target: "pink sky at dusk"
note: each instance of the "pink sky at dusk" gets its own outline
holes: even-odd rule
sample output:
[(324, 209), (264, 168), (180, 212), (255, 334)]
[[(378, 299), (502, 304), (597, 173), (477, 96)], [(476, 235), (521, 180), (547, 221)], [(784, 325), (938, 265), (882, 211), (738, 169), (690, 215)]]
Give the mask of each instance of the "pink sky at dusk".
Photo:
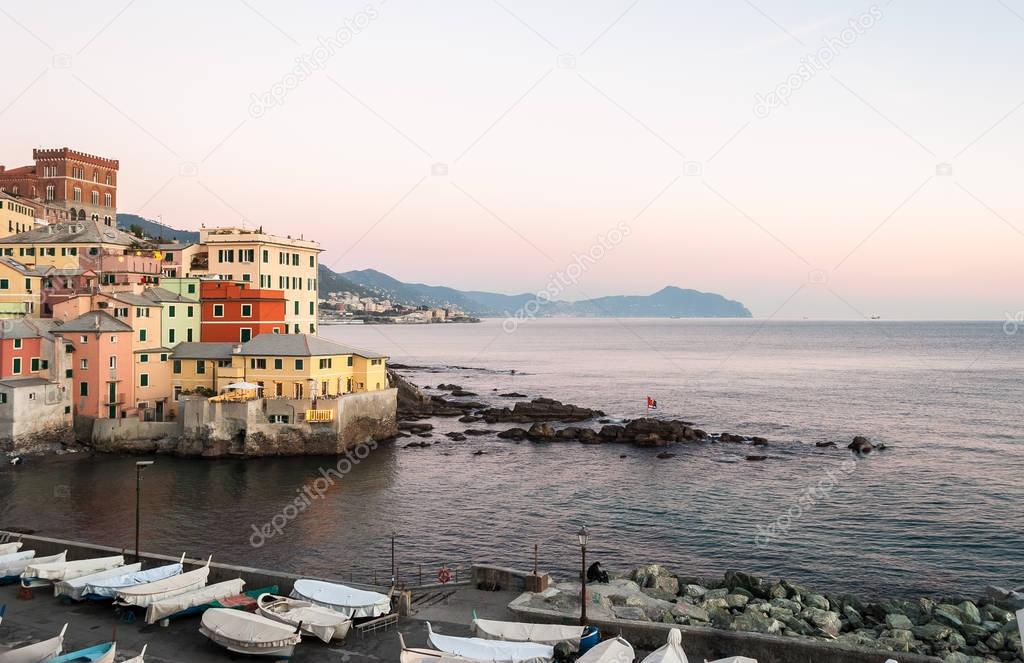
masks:
[[(871, 11), (871, 3), (788, 1), (691, 3), (646, 0), (567, 2), (512, 1), (275, 3), (262, 0), (166, 3), (141, 1), (30, 4), (0, 2), (4, 43), (17, 62), (0, 91), (0, 164), (29, 164), (32, 148), (67, 146), (121, 160), (119, 208), (184, 229), (241, 222), (318, 239), (326, 249), (321, 261), (338, 271), (371, 267), (408, 281), (513, 293), (535, 291), (620, 222), (632, 232), (562, 296), (568, 299), (615, 294), (647, 294), (669, 284), (711, 291), (742, 301), (759, 317), (1002, 318), (1024, 308), (1021, 290), (1024, 249), (1024, 78), (1024, 0), (956, 6), (880, 2), (873, 23), (765, 118), (755, 113), (756, 95), (768, 95), (844, 28)], [(284, 82), (299, 58), (319, 57), (318, 42), (348, 26), (347, 42), (272, 106), (254, 110), (254, 100)]]

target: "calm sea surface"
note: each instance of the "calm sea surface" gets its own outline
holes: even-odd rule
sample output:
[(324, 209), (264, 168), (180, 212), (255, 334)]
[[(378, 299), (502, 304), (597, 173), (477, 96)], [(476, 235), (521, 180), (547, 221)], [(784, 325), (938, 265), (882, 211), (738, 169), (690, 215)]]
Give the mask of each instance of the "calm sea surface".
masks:
[[(603, 409), (611, 417), (641, 417), (647, 394), (659, 400), (659, 417), (687, 419), (708, 430), (769, 437), (768, 462), (744, 462), (748, 448), (728, 444), (676, 446), (674, 459), (655, 459), (657, 451), (610, 445), (512, 443), (489, 435), (452, 443), (440, 433), (468, 428), (452, 420), (435, 421), (437, 445), (422, 450), (384, 444), (261, 547), (251, 546), (252, 526), (269, 522), (333, 460), (320, 458), (203, 461), (160, 458), (143, 478), (144, 549), (313, 574), (385, 574), (390, 566), (390, 531), (396, 530), (399, 565), (433, 576), (440, 562), (490, 561), (526, 568), (538, 543), (541, 567), (566, 574), (579, 563), (573, 534), (582, 522), (592, 530), (590, 557), (614, 569), (658, 561), (683, 574), (718, 574), (730, 568), (799, 580), (823, 590), (881, 594), (977, 593), (985, 584), (1024, 585), (1024, 330), (1009, 336), (1000, 323), (790, 322), (667, 320), (530, 320), (508, 335), (497, 320), (474, 325), (323, 327), (324, 336), (388, 353), (394, 361), (428, 368), (408, 372), (422, 386), (455, 381), (490, 403), (508, 403), (496, 394), (512, 390)], [(127, 547), (134, 538), (134, 459), (77, 455), (0, 468), (0, 526), (31, 528), (37, 533)], [(852, 464), (844, 445), (858, 433), (886, 443), (890, 449)], [(839, 442), (839, 449), (816, 449), (815, 441)]]

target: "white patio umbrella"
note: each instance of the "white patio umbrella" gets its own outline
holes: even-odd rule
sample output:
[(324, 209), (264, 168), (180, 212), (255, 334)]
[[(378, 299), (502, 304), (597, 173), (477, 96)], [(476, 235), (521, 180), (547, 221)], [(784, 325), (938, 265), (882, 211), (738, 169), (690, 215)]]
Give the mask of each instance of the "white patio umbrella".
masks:
[(257, 384), (246, 382), (238, 382), (227, 385), (226, 389), (245, 390), (256, 390), (262, 388)]

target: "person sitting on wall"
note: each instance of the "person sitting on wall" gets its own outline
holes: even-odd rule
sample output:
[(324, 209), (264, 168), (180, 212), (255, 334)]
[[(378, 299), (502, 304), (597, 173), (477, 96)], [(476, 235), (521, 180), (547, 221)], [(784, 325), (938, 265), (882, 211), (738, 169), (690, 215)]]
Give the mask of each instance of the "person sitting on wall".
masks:
[(586, 575), (588, 583), (596, 583), (607, 584), (609, 581), (609, 575), (601, 566), (599, 562), (594, 562), (588, 569)]

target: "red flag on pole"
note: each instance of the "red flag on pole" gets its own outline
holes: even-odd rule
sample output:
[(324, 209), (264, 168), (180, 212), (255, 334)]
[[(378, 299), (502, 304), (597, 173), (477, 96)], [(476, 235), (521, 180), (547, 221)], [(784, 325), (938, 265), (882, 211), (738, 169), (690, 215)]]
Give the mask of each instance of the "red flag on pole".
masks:
[(650, 409), (656, 409), (657, 407), (657, 401), (652, 398), (649, 395), (647, 398), (647, 408)]

